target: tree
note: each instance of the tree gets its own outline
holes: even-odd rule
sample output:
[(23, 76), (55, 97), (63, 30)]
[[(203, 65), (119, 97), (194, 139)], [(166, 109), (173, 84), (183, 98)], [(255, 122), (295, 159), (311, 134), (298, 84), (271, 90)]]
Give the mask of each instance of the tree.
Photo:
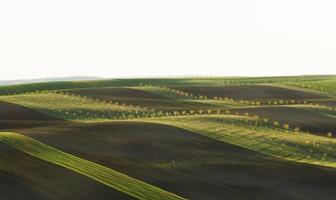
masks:
[(332, 133), (330, 132), (328, 132), (327, 135), (327, 137), (330, 137), (328, 138), (332, 137)]

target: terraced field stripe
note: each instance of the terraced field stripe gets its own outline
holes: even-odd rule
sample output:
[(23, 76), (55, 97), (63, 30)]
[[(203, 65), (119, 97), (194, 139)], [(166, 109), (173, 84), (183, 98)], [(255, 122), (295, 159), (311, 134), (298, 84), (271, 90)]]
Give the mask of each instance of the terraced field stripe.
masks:
[(11, 132), (0, 132), (0, 141), (7, 144), (16, 149), (26, 153), (34, 157), (41, 159), (59, 166), (61, 166), (91, 178), (99, 182), (138, 199), (145, 200), (182, 200), (183, 198), (173, 193), (166, 191), (154, 186), (128, 176), (106, 167), (86, 160), (61, 151), (51, 147), (27, 136)]
[(336, 142), (336, 138), (330, 138), (309, 134), (297, 133), (293, 131), (287, 131), (287, 132), (258, 127), (250, 128), (233, 121), (230, 122), (228, 116), (192, 116), (186, 117), (179, 117), (148, 119), (145, 121), (169, 125), (191, 131), (192, 132), (203, 135), (216, 140), (249, 149), (267, 155), (291, 161), (336, 168), (336, 151), (335, 146)]

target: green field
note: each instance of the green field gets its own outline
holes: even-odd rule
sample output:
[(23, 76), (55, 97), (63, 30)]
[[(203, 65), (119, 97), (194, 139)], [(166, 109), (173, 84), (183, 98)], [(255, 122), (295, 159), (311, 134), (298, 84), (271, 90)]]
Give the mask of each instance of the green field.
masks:
[(0, 141), (18, 150), (40, 159), (63, 167), (93, 179), (104, 184), (138, 199), (161, 199), (174, 200), (183, 199), (183, 198), (150, 185), (132, 178), (108, 168), (71, 155), (48, 146), (31, 138), (19, 134), (8, 132), (0, 132)]
[(194, 199), (198, 200), (233, 199), (333, 199), (336, 194), (336, 115), (336, 76), (301, 76), (297, 77), (205, 77), (138, 79), (120, 79), (68, 82), (52, 82), (5, 86), (0, 86), (0, 199)]

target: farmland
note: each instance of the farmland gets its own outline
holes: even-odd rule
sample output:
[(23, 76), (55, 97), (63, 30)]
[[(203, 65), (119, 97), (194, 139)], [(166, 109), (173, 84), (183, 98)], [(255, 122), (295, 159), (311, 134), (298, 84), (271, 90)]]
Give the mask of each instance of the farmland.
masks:
[(9, 199), (183, 199), (209, 200), (222, 199), (334, 199), (336, 193), (336, 117), (335, 76), (301, 76), (297, 77), (203, 77), (177, 78), (121, 79), (66, 82), (52, 82), (5, 86), (0, 86), (0, 187), (0, 198)]

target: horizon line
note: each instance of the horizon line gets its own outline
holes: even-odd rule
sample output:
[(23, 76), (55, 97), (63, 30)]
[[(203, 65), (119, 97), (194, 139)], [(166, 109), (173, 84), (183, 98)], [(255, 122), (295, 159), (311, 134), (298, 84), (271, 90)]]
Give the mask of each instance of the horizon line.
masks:
[(128, 79), (126, 78), (135, 79), (139, 79), (144, 78), (142, 79), (151, 78), (194, 78), (203, 77), (224, 78), (234, 78), (245, 77), (249, 78), (268, 77), (290, 77), (311, 76), (336, 76), (336, 74), (304, 74), (286, 75), (280, 74), (282, 75), (274, 75), (276, 74), (268, 75), (209, 75), (190, 75), (184, 74), (182, 75), (153, 75), (139, 76), (135, 75), (123, 76), (84, 76), (86, 75), (63, 76), (43, 77), (25, 78), (19, 79), (21, 78), (11, 79), (0, 79), (0, 82), (5, 82), (26, 81), (41, 80), (56, 79), (85, 79), (90, 80), (90, 79), (94, 80), (99, 79)]

